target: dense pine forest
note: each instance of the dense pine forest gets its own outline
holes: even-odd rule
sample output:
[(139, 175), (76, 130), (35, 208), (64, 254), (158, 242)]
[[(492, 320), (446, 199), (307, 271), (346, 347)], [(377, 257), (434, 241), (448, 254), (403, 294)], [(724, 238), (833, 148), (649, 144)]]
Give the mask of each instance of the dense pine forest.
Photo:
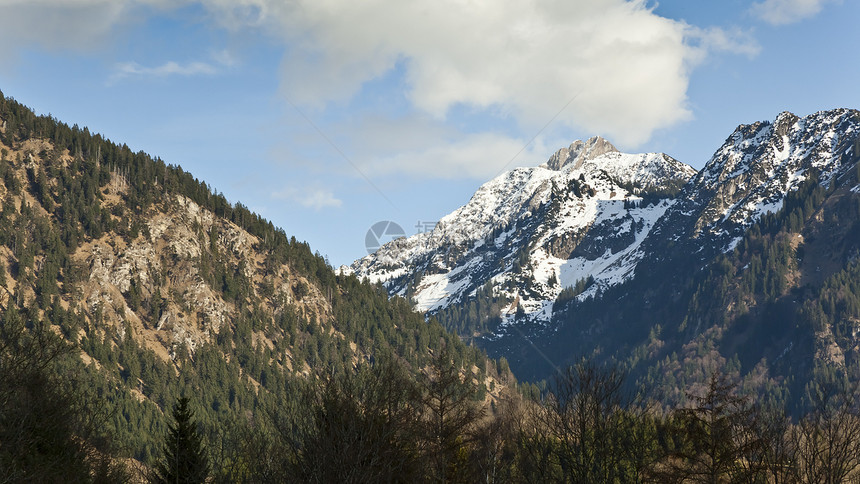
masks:
[[(653, 347), (631, 352), (631, 360), (611, 361), (594, 354), (563, 355), (549, 380), (518, 384), (503, 357), (496, 361), (414, 310), (406, 298), (390, 298), (382, 287), (339, 274), (308, 246), (175, 166), (32, 110), (0, 94), (0, 464), (0, 482), (276, 482), (845, 482), (860, 479), (860, 404), (852, 360), (839, 371), (825, 367), (803, 369), (808, 377), (791, 385), (755, 385), (740, 377), (742, 368), (757, 360), (738, 345), (737, 358), (701, 358), (681, 370), (686, 361), (674, 354), (648, 373), (635, 365), (646, 351), (658, 351), (669, 328), (652, 327)], [(791, 290), (781, 282), (796, 263), (790, 238), (826, 204), (824, 215), (857, 217), (857, 203), (824, 204), (825, 189), (812, 182), (790, 198), (780, 214), (766, 218), (689, 291), (696, 315), (718, 318), (726, 307), (754, 319), (757, 310), (744, 310), (742, 305), (765, 299), (777, 312)], [(856, 262), (814, 288), (800, 311), (822, 329), (857, 312)], [(495, 318), (503, 301), (491, 300), (458, 314), (441, 315), (446, 322), (474, 320), (452, 330), (483, 327)], [(561, 307), (594, 282), (584, 279), (557, 301)], [(837, 326), (836, 344), (848, 344), (852, 325)], [(709, 354), (707, 338), (689, 350)], [(685, 320), (673, 332), (683, 334), (695, 321)]]

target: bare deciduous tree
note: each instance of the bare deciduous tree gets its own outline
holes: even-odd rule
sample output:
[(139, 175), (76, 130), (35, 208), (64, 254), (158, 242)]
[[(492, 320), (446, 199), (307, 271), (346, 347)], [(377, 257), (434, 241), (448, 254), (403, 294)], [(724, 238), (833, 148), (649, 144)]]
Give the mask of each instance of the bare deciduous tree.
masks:
[(427, 445), (427, 456), (434, 472), (430, 480), (437, 482), (467, 481), (467, 459), (470, 446), (474, 440), (476, 427), (484, 412), (474, 400), (476, 389), (469, 371), (462, 375), (460, 368), (454, 361), (447, 348), (443, 346), (433, 357), (424, 383), (425, 429), (425, 437)]
[(798, 464), (797, 473), (800, 481), (813, 483), (830, 484), (860, 480), (860, 402), (857, 385), (821, 377), (812, 384), (809, 391), (812, 408), (799, 422), (793, 430), (792, 439), (797, 446)]
[(553, 387), (540, 404), (533, 406), (528, 423), (533, 429), (525, 429), (523, 442), (524, 462), (523, 471), (529, 479), (560, 482), (621, 482), (635, 480), (649, 459), (654, 429), (644, 418), (644, 405), (634, 405), (634, 397), (626, 393), (623, 374), (615, 368), (601, 369), (588, 362), (583, 362), (567, 369), (555, 379)]

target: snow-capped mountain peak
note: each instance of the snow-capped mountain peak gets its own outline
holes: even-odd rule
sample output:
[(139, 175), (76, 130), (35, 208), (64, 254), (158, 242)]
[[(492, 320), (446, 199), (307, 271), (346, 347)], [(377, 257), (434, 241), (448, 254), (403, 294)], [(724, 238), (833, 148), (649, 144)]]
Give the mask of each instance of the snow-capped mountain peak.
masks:
[[(433, 232), (396, 240), (350, 266), (355, 273), (384, 283), (390, 293), (402, 295), (464, 337), (481, 336), (483, 345), (507, 356), (517, 355), (521, 364), (533, 354), (523, 349), (523, 335), (538, 352), (603, 351), (605, 342), (619, 351), (655, 351), (668, 340), (658, 338), (663, 324), (669, 321), (672, 338), (718, 338), (734, 351), (756, 340), (749, 335), (796, 330), (795, 336), (811, 337), (797, 324), (769, 326), (783, 314), (803, 315), (809, 306), (800, 303), (800, 294), (818, 294), (811, 284), (830, 280), (842, 264), (857, 263), (856, 193), (860, 193), (860, 110), (838, 109), (801, 117), (784, 111), (772, 120), (737, 126), (699, 172), (663, 154), (624, 154), (598, 136), (558, 150), (542, 165), (509, 171), (482, 185), (465, 205), (443, 219)], [(816, 335), (829, 356), (837, 344), (831, 331), (824, 336)], [(856, 349), (856, 333), (847, 332), (846, 342)], [(782, 359), (795, 340), (781, 339), (790, 343), (776, 355)], [(751, 329), (755, 320), (766, 322), (765, 329)], [(760, 220), (764, 223), (750, 233), (750, 227)], [(785, 208), (779, 216), (765, 216)]]
[(846, 109), (835, 109), (801, 117), (789, 112), (782, 112), (771, 122), (764, 121), (739, 126), (726, 140), (696, 177), (685, 187), (680, 196), (682, 200), (666, 216), (666, 230), (675, 233), (671, 237), (677, 240), (694, 239), (699, 246), (703, 244), (722, 250), (732, 249), (746, 229), (767, 212), (775, 212), (781, 208), (785, 195), (814, 173), (825, 186), (852, 166), (860, 154), (860, 111)]
[[(475, 294), (476, 289), (492, 286), (495, 296), (518, 303), (509, 308), (510, 318), (518, 306), (535, 320), (548, 320), (553, 302), (564, 287), (573, 285), (590, 271), (604, 274), (593, 275), (598, 285), (617, 282), (632, 275), (637, 261), (636, 249), (659, 216), (671, 204), (666, 198), (696, 173), (694, 169), (660, 153), (622, 154), (608, 141), (595, 136), (586, 141), (577, 141), (557, 152), (543, 165), (511, 170), (482, 185), (465, 205), (441, 219), (433, 231), (394, 241), (380, 248), (376, 253), (355, 262), (351, 267), (357, 274), (384, 283), (391, 292), (413, 298), (419, 309), (433, 311)], [(650, 197), (641, 207), (644, 197)]]

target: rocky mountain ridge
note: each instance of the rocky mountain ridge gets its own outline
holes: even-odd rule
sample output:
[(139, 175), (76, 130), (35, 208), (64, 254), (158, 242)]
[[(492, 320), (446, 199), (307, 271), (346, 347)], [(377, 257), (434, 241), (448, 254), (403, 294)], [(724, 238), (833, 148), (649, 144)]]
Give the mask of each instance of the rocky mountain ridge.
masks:
[(814, 172), (823, 186), (828, 186), (849, 171), (860, 156), (858, 137), (860, 133), (860, 115), (856, 110), (838, 109), (813, 114), (802, 118), (787, 112), (780, 113), (773, 122), (761, 122), (739, 126), (728, 138), (701, 170), (678, 195), (680, 202), (671, 209), (654, 233), (675, 241), (690, 240), (709, 249), (731, 250), (748, 227), (766, 213), (776, 213), (781, 207), (786, 194), (794, 190)]
[(431, 312), (467, 298), (487, 284), (492, 285), (494, 295), (515, 303), (501, 312), (502, 319), (512, 319), (519, 310), (535, 320), (548, 321), (553, 303), (563, 289), (591, 276), (596, 281), (594, 289), (628, 278), (633, 274), (638, 258), (638, 247), (661, 214), (671, 205), (668, 195), (695, 174), (695, 170), (664, 154), (623, 154), (602, 138), (594, 137), (584, 142), (578, 141), (556, 152), (546, 163), (536, 167), (514, 169), (481, 186), (467, 204), (441, 220), (433, 231), (390, 242), (375, 253), (355, 262), (348, 270), (377, 282), (383, 282), (392, 294), (412, 297), (419, 309)]
[[(695, 244), (705, 260), (720, 251), (731, 250), (747, 228), (764, 213), (777, 211), (785, 194), (796, 188), (810, 170), (819, 171), (825, 184), (854, 157), (857, 125), (854, 110), (834, 110), (800, 118), (790, 113), (781, 113), (775, 121), (739, 126), (699, 173), (664, 154), (625, 155), (601, 137), (577, 141), (553, 154), (547, 162), (537, 167), (513, 169), (482, 186), (466, 205), (444, 218), (434, 231), (394, 241), (349, 266), (352, 272), (385, 284), (391, 293), (415, 298), (417, 309), (431, 312), (462, 301), (489, 281), (494, 287), (519, 286), (519, 290), (498, 290), (536, 320), (550, 321), (552, 304), (563, 289), (589, 278), (595, 282), (581, 297), (595, 294), (601, 289), (631, 278), (641, 258), (661, 259), (666, 242)], [(643, 205), (643, 195), (663, 191), (666, 196)], [(513, 316), (516, 307), (509, 307), (502, 315)], [(523, 259), (516, 267), (511, 261), (517, 256)], [(547, 281), (559, 281), (555, 290)], [(676, 198), (669, 196), (681, 186)]]

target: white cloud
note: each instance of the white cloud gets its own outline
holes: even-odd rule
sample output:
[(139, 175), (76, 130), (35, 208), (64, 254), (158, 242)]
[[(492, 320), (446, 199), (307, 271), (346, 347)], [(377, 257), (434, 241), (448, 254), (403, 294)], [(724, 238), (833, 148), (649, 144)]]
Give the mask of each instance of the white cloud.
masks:
[[(0, 0), (4, 20), (0, 20), (0, 46), (8, 37), (1, 27), (9, 25), (24, 31), (27, 41), (48, 43), (38, 38), (46, 36), (58, 47), (96, 43), (141, 12), (148, 15), (193, 3), (202, 6), (214, 24), (233, 31), (264, 31), (284, 43), (281, 88), (285, 96), (303, 108), (338, 109), (348, 104), (366, 84), (397, 72), (396, 97), (405, 96), (412, 118), (428, 117), (443, 126), (460, 107), (490, 113), (503, 113), (513, 119), (521, 135), (486, 134), (442, 138), (438, 146), (406, 147), (416, 161), (389, 151), (361, 166), (381, 166), (380, 159), (397, 160), (407, 172), (423, 170), (421, 163), (447, 152), (451, 163), (462, 163), (463, 173), (473, 172), (466, 155), (478, 152), (478, 141), (495, 140), (500, 146), (521, 144), (517, 137), (529, 138), (558, 114), (552, 127), (605, 136), (621, 147), (634, 147), (648, 140), (653, 132), (692, 118), (686, 95), (691, 71), (715, 50), (754, 56), (758, 48), (750, 36), (738, 31), (699, 28), (655, 14), (644, 0), (524, 0), (516, 2), (449, 0), (418, 2), (395, 0), (93, 0)], [(209, 74), (218, 64), (214, 56), (211, 63), (166, 63), (155, 68), (132, 63), (119, 64), (113, 77)], [(63, 12), (57, 19), (39, 23), (39, 16), (51, 11)], [(18, 28), (20, 18), (37, 28)], [(55, 34), (52, 29), (76, 30), (68, 35)]]
[(752, 58), (758, 55), (761, 50), (760, 46), (750, 33), (736, 28), (728, 30), (714, 27), (704, 29), (700, 29), (695, 27), (690, 27), (688, 31), (688, 36), (691, 41), (691, 45), (696, 45), (699, 50), (698, 56), (702, 61), (709, 54), (715, 52), (726, 52), (734, 54), (743, 55)]
[(330, 207), (340, 207), (342, 204), (342, 200), (336, 198), (332, 191), (326, 188), (318, 187), (287, 187), (271, 194), (272, 198), (280, 200), (285, 200), (297, 203), (305, 207), (317, 210)]
[(522, 165), (522, 161), (526, 160), (532, 162), (527, 164), (534, 165), (534, 150), (527, 147), (523, 150), (526, 141), (511, 138), (495, 133), (480, 133), (465, 136), (457, 140), (389, 154), (385, 156), (377, 156), (370, 159), (364, 165), (367, 171), (380, 175), (405, 174), (423, 177), (456, 178), (473, 178), (479, 180), (486, 180), (497, 175), (503, 170)]
[(152, 67), (143, 66), (136, 62), (124, 62), (114, 65), (114, 71), (109, 78), (107, 83), (111, 85), (124, 78), (133, 77), (164, 78), (172, 76), (188, 77), (192, 76), (217, 74), (223, 68), (231, 68), (237, 65), (237, 61), (227, 49), (211, 53), (212, 62), (192, 61), (181, 63), (174, 61), (168, 61), (160, 65)]
[(295, 112), (291, 123), (286, 123), (276, 128), (278, 132), (292, 134), (275, 141), (267, 156), (295, 169), (321, 176), (334, 174), (360, 179), (369, 177), (384, 187), (386, 183), (398, 182), (402, 176), (422, 178), (486, 180), (516, 166), (533, 166), (545, 161), (551, 153), (572, 141), (564, 130), (547, 129), (533, 140), (487, 129), (473, 133), (464, 133), (448, 123), (422, 114), (388, 117), (370, 113), (355, 113), (342, 122), (323, 126), (325, 139)]
[(226, 49), (221, 50), (216, 52), (213, 52), (211, 56), (213, 60), (222, 66), (230, 68), (235, 67), (238, 63), (238, 61), (234, 55), (230, 51)]
[[(493, 131), (463, 133), (440, 120), (418, 114), (393, 118), (370, 115), (351, 118), (349, 122), (329, 126), (329, 135), (350, 158), (349, 163), (336, 157), (331, 165), (317, 166), (317, 170), (338, 169), (341, 173), (361, 177), (368, 174), (379, 177), (404, 175), (425, 178), (461, 179), (466, 178), (485, 180), (498, 175), (502, 170), (518, 166), (539, 164), (547, 158), (546, 152), (570, 143), (569, 139), (553, 139), (548, 148), (543, 134), (533, 141)], [(302, 139), (289, 140), (292, 145), (302, 144)], [(309, 142), (319, 144), (318, 138), (313, 135)], [(309, 157), (305, 166), (313, 166)], [(352, 166), (357, 166), (360, 173)]]
[(47, 0), (0, 0), (0, 59), (7, 56), (20, 46), (33, 44), (52, 49), (86, 49), (98, 46), (125, 17), (127, 6), (126, 2), (107, 0), (71, 0), (67, 1)]
[(109, 83), (115, 82), (121, 79), (129, 77), (155, 77), (160, 78), (172, 76), (178, 76), (211, 75), (217, 72), (217, 68), (208, 63), (196, 61), (182, 64), (173, 61), (169, 61), (159, 66), (149, 67), (142, 66), (135, 62), (128, 62), (120, 63), (115, 66), (115, 73), (110, 77)]
[(839, 0), (766, 0), (753, 4), (751, 12), (763, 20), (773, 25), (781, 25), (793, 23), (815, 15), (820, 12), (824, 5)]
[[(364, 84), (392, 70), (399, 61), (404, 67), (409, 99), (417, 109), (442, 119), (457, 105), (510, 111), (527, 131), (544, 125), (572, 96), (579, 95), (557, 120), (564, 125), (606, 134), (620, 144), (634, 145), (646, 141), (653, 131), (690, 118), (686, 95), (690, 70), (702, 57), (701, 31), (686, 24), (657, 16), (641, 1), (607, 0), (585, 0), (558, 2), (525, 1), (504, 3), (443, 1), (419, 4), (398, 1), (328, 2), (311, 0), (295, 2), (292, 9), (261, 8), (271, 19), (282, 23), (290, 47), (284, 62), (284, 92), (293, 100), (312, 107), (350, 99)], [(732, 32), (723, 32), (723, 47), (731, 44)], [(735, 49), (741, 48), (742, 40), (733, 40)], [(715, 38), (718, 31), (711, 29), (709, 36)]]
[[(378, 151), (346, 150), (369, 174), (396, 172), (442, 176), (486, 176), (520, 150), (526, 140), (557, 115), (552, 127), (605, 136), (621, 147), (633, 147), (646, 141), (654, 131), (691, 118), (686, 98), (690, 72), (716, 50), (753, 57), (760, 51), (752, 36), (739, 30), (702, 29), (658, 16), (641, 1), (583, 0), (560, 2), (525, 1), (512, 3), (443, 1), (418, 5), (409, 2), (367, 1), (297, 1), (290, 10), (259, 0), (262, 21), (281, 24), (289, 48), (283, 63), (283, 91), (290, 101), (306, 107), (335, 107), (350, 100), (365, 84), (397, 70), (405, 84), (401, 86), (416, 112), (410, 119), (388, 119), (386, 127), (372, 128), (367, 119), (351, 120), (355, 128), (333, 127), (335, 133), (352, 132), (365, 149), (375, 145)], [(453, 108), (505, 113), (515, 119), (523, 139), (492, 133), (450, 136), (422, 117), (421, 113), (442, 125), (449, 119)], [(428, 125), (435, 142), (403, 146), (403, 139), (416, 138), (415, 124)], [(400, 145), (398, 150), (389, 150), (385, 143)]]
[(390, 71), (398, 61), (404, 65), (409, 99), (417, 109), (441, 119), (456, 105), (511, 111), (525, 130), (534, 130), (545, 123), (576, 94), (576, 99), (557, 120), (565, 125), (605, 133), (623, 145), (646, 141), (653, 131), (691, 117), (686, 104), (686, 90), (694, 49), (686, 43), (688, 25), (657, 16), (640, 1), (592, 0), (557, 2), (526, 1), (509, 3), (444, 1), (422, 4), (383, 1), (325, 2), (315, 1), (299, 2), (301, 8), (280, 12), (290, 46), (284, 65), (284, 92), (298, 103), (319, 106), (348, 99), (365, 83)]

